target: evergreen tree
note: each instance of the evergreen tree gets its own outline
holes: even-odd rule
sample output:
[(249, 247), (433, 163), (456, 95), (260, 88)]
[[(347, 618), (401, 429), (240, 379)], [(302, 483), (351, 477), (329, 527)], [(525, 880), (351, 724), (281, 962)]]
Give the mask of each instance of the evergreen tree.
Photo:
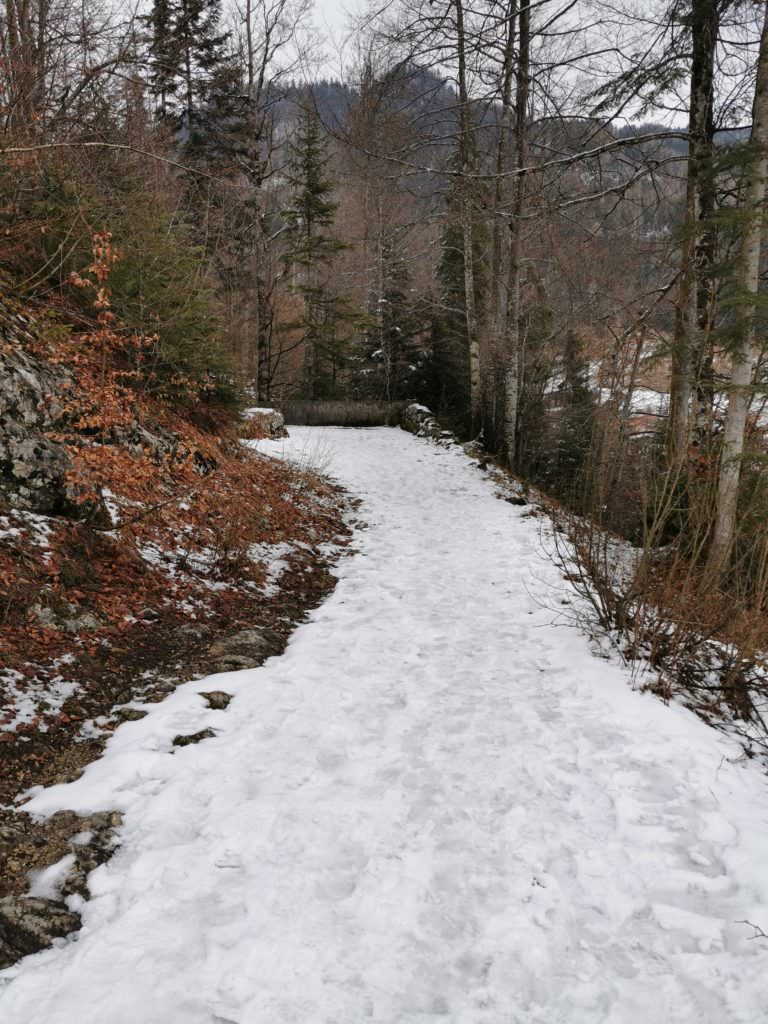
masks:
[[(470, 428), (470, 357), (467, 330), (464, 252), (464, 231), (461, 220), (461, 201), (455, 186), (446, 195), (447, 215), (441, 238), (439, 263), (437, 269), (437, 296), (432, 324), (430, 400), (431, 406), (458, 431), (468, 433)], [(474, 283), (476, 315), (481, 319), (483, 314), (482, 298), (486, 285), (486, 267), (483, 261), (475, 259), (473, 279)], [(489, 250), (486, 229), (478, 217), (473, 226), (473, 252), (477, 254)]]
[(564, 340), (562, 381), (558, 390), (560, 399), (553, 431), (550, 453), (544, 472), (543, 484), (558, 496), (577, 503), (583, 492), (583, 469), (591, 447), (594, 416), (596, 405), (594, 396), (589, 384), (589, 366), (584, 356), (580, 339), (573, 330), (568, 330)]
[(285, 259), (288, 266), (303, 268), (308, 279), (320, 266), (329, 264), (335, 254), (345, 247), (330, 233), (338, 203), (332, 200), (334, 184), (327, 175), (328, 155), (318, 116), (314, 108), (308, 104), (301, 111), (294, 136), (289, 144), (288, 179), (292, 192), (291, 205), (286, 212), (288, 249)]
[(150, 65), (150, 87), (159, 104), (159, 112), (161, 119), (165, 120), (169, 113), (169, 102), (177, 90), (179, 65), (176, 41), (174, 37), (174, 0), (154, 0), (151, 11), (146, 17), (151, 36), (149, 49)]
[(384, 285), (380, 318), (384, 373), (384, 397), (389, 401), (413, 396), (423, 360), (419, 347), (420, 324), (414, 306), (409, 271), (402, 252), (394, 242), (386, 243), (383, 251), (384, 273)]
[(174, 128), (186, 131), (188, 140), (192, 139), (197, 116), (208, 95), (217, 72), (226, 61), (226, 44), (230, 34), (219, 32), (221, 17), (221, 0), (153, 0), (152, 9), (145, 19), (151, 31), (150, 54), (150, 84), (158, 100), (160, 116), (170, 122)]
[(405, 398), (418, 397), (427, 401), (425, 378), (428, 351), (420, 339), (425, 330), (414, 301), (415, 290), (411, 285), (411, 277), (404, 255), (401, 241), (393, 237), (383, 243), (379, 257), (381, 266), (379, 295), (374, 295), (367, 320), (361, 367), (358, 371), (355, 381), (356, 393), (363, 397), (392, 401)]
[(293, 290), (302, 297), (302, 314), (291, 326), (300, 332), (304, 348), (304, 396), (310, 399), (336, 397), (341, 371), (346, 363), (347, 332), (342, 328), (352, 320), (346, 302), (329, 287), (328, 271), (335, 255), (346, 247), (331, 234), (337, 205), (333, 198), (333, 183), (326, 173), (329, 159), (318, 115), (308, 103), (301, 111), (295, 135), (289, 146), (288, 177), (292, 193), (292, 202), (286, 213), (287, 227), (286, 236), (288, 247), (283, 260), (293, 279)]

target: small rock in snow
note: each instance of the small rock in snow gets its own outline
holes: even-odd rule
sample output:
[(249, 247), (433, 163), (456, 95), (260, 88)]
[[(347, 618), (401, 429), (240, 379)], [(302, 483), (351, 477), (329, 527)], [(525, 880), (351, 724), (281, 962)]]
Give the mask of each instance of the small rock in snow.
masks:
[(217, 710), (226, 710), (232, 698), (232, 695), (220, 690), (215, 691), (201, 692), (200, 695), (206, 699), (210, 708)]
[(216, 734), (213, 729), (207, 728), (196, 733), (187, 735), (178, 735), (173, 739), (173, 747), (182, 747), (188, 745), (195, 744), (207, 738), (213, 738)]
[(63, 903), (38, 897), (11, 896), (0, 899), (0, 969), (10, 965), (20, 957), (50, 946), (55, 938), (63, 937), (80, 928), (80, 916), (70, 912)]

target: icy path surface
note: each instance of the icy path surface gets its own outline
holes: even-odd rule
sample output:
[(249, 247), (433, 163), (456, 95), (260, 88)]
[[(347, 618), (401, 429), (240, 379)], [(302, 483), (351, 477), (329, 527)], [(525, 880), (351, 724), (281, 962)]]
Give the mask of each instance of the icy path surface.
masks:
[[(684, 710), (631, 691), (625, 671), (593, 656), (578, 629), (558, 617), (568, 587), (539, 551), (537, 523), (497, 497), (481, 471), (458, 451), (447, 451), (395, 430), (294, 430), (293, 449), (325, 447), (331, 472), (364, 499), (356, 553), (341, 563), (339, 588), (295, 635), (286, 653), (261, 668), (186, 684), (142, 721), (122, 725), (104, 756), (76, 783), (38, 793), (31, 809), (124, 810), (123, 848), (93, 875), (80, 936), (4, 972), (0, 1003), (2, 1024), (491, 1024), (759, 1024), (768, 1016), (768, 942), (751, 939), (750, 920), (768, 930), (768, 791), (757, 766), (734, 761), (739, 751)], [(217, 687), (236, 694), (228, 712), (209, 711), (198, 693)], [(217, 737), (172, 753), (172, 737), (208, 726)]]

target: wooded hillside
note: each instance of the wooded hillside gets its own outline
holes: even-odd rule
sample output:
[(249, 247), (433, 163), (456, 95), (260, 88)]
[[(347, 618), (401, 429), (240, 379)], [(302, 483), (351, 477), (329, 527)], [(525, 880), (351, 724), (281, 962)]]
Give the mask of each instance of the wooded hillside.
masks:
[[(218, 417), (226, 404), (319, 400), (420, 401), (455, 430), (559, 501), (607, 627), (635, 631), (629, 644), (675, 666), (696, 637), (715, 636), (730, 642), (725, 700), (756, 714), (739, 666), (764, 647), (768, 549), (766, 526), (763, 224), (767, 130), (765, 5), (748, 0), (660, 0), (651, 4), (520, 0), (435, 3), (407, 0), (356, 17), (342, 80), (327, 80), (309, 0), (150, 0), (133, 15), (86, 1), (76, 13), (62, 0), (7, 0), (2, 18), (2, 262), (8, 302), (79, 341), (56, 360), (77, 365), (104, 401), (77, 411), (79, 430), (121, 431), (126, 400), (142, 420), (145, 401), (160, 401), (168, 415)], [(132, 468), (120, 447), (70, 455), (69, 485), (81, 503), (105, 492), (110, 460)], [(604, 548), (610, 534), (644, 553), (628, 588)], [(679, 627), (672, 641), (657, 636), (658, 608)]]

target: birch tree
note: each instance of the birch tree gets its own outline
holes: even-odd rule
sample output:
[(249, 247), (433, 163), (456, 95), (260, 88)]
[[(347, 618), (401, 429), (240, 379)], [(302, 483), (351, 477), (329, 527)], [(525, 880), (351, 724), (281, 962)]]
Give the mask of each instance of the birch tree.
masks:
[(748, 413), (752, 392), (751, 386), (759, 355), (756, 331), (756, 317), (768, 171), (768, 5), (766, 7), (761, 37), (753, 109), (744, 211), (744, 225), (737, 279), (738, 299), (736, 310), (736, 344), (732, 354), (727, 394), (727, 408), (719, 467), (716, 519), (709, 556), (710, 565), (722, 572), (726, 567), (735, 540), (739, 487)]

